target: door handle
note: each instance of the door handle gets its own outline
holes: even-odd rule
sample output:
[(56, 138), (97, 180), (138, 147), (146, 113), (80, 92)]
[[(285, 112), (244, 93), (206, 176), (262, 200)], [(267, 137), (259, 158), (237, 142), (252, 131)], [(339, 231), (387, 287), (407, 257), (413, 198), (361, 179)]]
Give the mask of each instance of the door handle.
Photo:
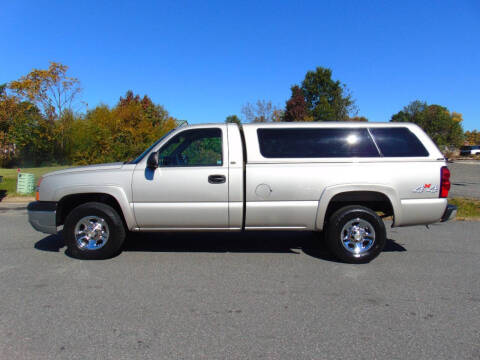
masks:
[(208, 177), (208, 182), (212, 184), (218, 184), (225, 183), (226, 181), (226, 177), (223, 175), (211, 175), (209, 176)]

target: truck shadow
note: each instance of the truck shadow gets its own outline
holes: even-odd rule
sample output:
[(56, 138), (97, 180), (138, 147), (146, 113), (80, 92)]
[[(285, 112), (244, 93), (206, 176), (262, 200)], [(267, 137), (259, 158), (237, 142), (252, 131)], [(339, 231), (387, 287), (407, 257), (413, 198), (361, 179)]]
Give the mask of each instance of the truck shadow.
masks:
[(65, 243), (62, 235), (62, 231), (61, 230), (58, 234), (54, 235), (49, 235), (35, 243), (34, 248), (38, 250), (53, 252), (60, 252), (61, 249), (65, 247)]
[[(176, 233), (130, 233), (125, 242), (123, 248), (124, 252), (134, 251), (139, 252), (181, 252), (244, 253), (284, 253), (297, 254), (301, 252), (318, 259), (337, 262), (317, 234), (308, 232), (245, 232), (233, 233), (211, 232), (178, 232)], [(38, 241), (35, 245), (36, 249), (44, 251), (58, 252), (66, 246), (61, 232), (57, 235), (50, 235)], [(388, 238), (384, 252), (399, 252), (406, 251), (405, 247)]]

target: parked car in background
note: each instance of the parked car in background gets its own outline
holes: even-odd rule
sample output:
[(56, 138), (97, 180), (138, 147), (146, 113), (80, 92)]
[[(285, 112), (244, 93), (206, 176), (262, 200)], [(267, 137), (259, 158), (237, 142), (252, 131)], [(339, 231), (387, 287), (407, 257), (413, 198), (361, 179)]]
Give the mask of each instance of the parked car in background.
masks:
[(468, 156), (480, 154), (480, 145), (475, 145), (471, 146), (462, 146), (460, 149), (460, 155), (463, 156)]

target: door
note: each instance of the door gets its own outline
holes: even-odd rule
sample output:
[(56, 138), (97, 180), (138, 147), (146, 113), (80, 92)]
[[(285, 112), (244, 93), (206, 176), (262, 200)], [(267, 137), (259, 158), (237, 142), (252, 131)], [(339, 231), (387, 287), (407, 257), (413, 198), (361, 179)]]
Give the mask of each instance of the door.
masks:
[(226, 126), (208, 128), (188, 129), (176, 135), (160, 148), (158, 155), (159, 167), (154, 170), (146, 167), (146, 158), (134, 170), (132, 184), (134, 211), (137, 223), (140, 228), (161, 229), (228, 229), (228, 147), (226, 143)]

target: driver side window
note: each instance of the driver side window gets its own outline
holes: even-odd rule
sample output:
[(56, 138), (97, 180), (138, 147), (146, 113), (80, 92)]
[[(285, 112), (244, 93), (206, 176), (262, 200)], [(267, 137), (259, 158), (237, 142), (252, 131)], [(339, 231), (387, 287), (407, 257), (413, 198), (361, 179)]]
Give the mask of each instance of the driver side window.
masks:
[(160, 149), (158, 158), (160, 167), (198, 166), (223, 166), (222, 151), (222, 131), (218, 128), (211, 128), (209, 129), (199, 129), (185, 130), (173, 138), (164, 146)]

